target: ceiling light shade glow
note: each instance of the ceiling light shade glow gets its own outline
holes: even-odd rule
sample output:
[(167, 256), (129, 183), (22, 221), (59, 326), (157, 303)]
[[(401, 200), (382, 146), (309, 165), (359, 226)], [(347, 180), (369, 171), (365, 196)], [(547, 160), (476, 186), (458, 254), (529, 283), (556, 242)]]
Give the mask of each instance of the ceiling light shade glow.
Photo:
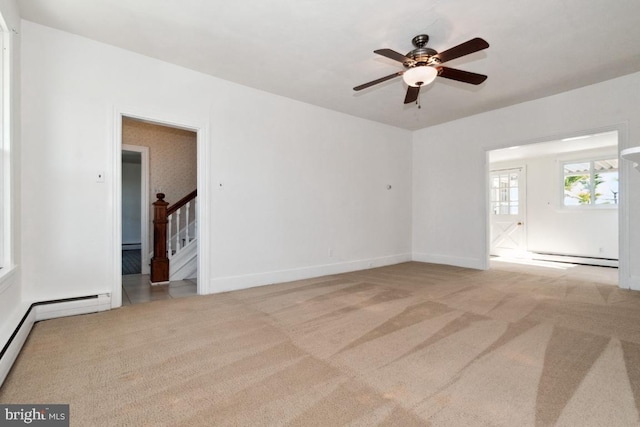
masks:
[(437, 77), (438, 71), (434, 67), (428, 66), (416, 66), (405, 71), (403, 75), (403, 80), (410, 86), (416, 87), (423, 86), (430, 84)]

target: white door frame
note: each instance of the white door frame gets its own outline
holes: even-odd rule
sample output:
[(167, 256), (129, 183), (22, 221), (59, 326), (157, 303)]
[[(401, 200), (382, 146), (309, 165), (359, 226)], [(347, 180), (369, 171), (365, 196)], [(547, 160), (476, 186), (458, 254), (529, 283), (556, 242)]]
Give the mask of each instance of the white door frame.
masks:
[(188, 130), (196, 133), (197, 143), (197, 176), (198, 202), (196, 206), (198, 218), (197, 236), (198, 240), (198, 259), (197, 294), (204, 294), (209, 293), (209, 267), (208, 262), (210, 249), (208, 236), (210, 232), (209, 219), (210, 215), (209, 188), (210, 175), (208, 141), (209, 137), (208, 120), (204, 119), (197, 120), (183, 117), (178, 113), (162, 113), (133, 107), (123, 107), (115, 106), (111, 115), (113, 121), (112, 150), (113, 202), (112, 277), (111, 308), (116, 308), (122, 306), (122, 258), (121, 254), (122, 238), (122, 176), (121, 163), (122, 139), (122, 119), (126, 117), (166, 126)]
[(141, 173), (140, 182), (141, 196), (140, 200), (141, 206), (141, 225), (141, 274), (150, 274), (149, 257), (150, 250), (149, 247), (149, 213), (150, 209), (149, 194), (149, 148), (144, 146), (121, 144), (121, 151), (139, 152), (141, 156)]

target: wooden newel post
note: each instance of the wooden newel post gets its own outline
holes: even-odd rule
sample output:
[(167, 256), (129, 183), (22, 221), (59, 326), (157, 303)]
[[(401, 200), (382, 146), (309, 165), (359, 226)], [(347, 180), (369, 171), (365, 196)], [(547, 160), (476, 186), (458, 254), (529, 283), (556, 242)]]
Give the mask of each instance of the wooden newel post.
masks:
[(165, 283), (169, 281), (169, 260), (167, 256), (167, 209), (168, 203), (164, 201), (165, 193), (157, 193), (157, 201), (153, 203), (154, 209), (154, 217), (153, 221), (154, 227), (154, 254), (151, 260), (150, 271), (150, 280), (152, 284)]

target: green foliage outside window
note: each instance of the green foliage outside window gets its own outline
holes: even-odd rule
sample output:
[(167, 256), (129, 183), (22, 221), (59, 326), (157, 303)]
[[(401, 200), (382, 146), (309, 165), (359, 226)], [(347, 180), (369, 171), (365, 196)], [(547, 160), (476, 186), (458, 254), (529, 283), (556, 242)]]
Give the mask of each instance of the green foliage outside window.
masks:
[[(591, 205), (617, 205), (618, 201), (618, 181), (617, 160), (613, 160), (585, 162), (579, 163), (564, 164), (564, 206)], [(609, 164), (615, 164), (616, 168), (611, 167), (602, 171), (602, 164)], [(600, 168), (601, 172), (594, 172), (595, 167)]]

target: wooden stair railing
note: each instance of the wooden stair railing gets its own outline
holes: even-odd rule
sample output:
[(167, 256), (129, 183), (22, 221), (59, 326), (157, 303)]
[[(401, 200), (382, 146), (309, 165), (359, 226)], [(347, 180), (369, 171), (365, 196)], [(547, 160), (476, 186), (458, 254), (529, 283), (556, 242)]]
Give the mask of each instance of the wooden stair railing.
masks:
[[(197, 189), (185, 196), (173, 205), (169, 207), (169, 203), (164, 200), (165, 193), (156, 193), (157, 200), (153, 203), (154, 209), (154, 217), (153, 221), (154, 227), (154, 251), (150, 266), (150, 282), (153, 284), (161, 284), (168, 283), (170, 272), (169, 263), (174, 251), (172, 247), (172, 242), (175, 235), (176, 247), (176, 252), (181, 249), (180, 238), (180, 216), (181, 208), (186, 207), (185, 227), (186, 233), (184, 246), (190, 242), (189, 231), (189, 212), (190, 202), (197, 197)], [(172, 224), (171, 218), (173, 214), (177, 214), (176, 229), (176, 235), (171, 232)]]

